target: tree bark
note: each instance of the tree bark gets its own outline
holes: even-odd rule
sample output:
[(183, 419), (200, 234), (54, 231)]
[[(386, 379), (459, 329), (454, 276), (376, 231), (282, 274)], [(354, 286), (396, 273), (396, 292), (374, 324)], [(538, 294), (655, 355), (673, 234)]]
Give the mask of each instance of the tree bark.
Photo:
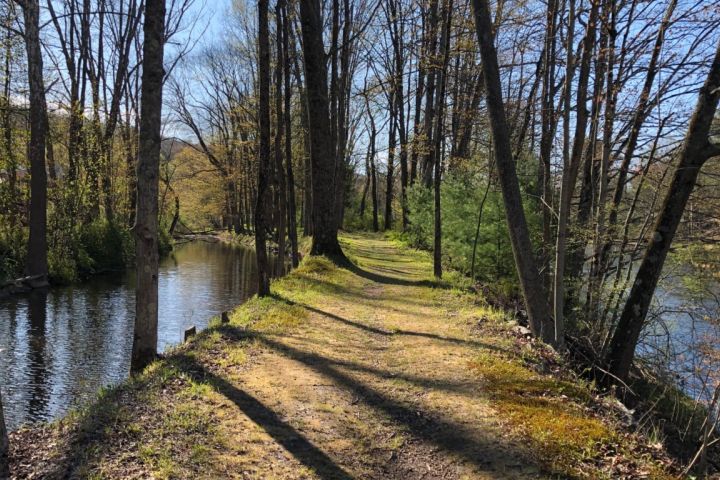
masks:
[(270, 292), (269, 266), (266, 245), (266, 235), (267, 221), (265, 217), (266, 202), (269, 198), (268, 185), (268, 173), (270, 162), (270, 56), (268, 21), (268, 0), (258, 0), (258, 9), (259, 75), (259, 103), (258, 112), (259, 134), (258, 165), (258, 189), (255, 207), (255, 238), (258, 284), (258, 297), (268, 296)]
[(434, 239), (433, 258), (434, 276), (438, 279), (442, 277), (442, 232), (441, 209), (441, 184), (442, 162), (442, 144), (444, 137), (444, 117), (445, 97), (447, 81), (447, 69), (449, 60), (450, 40), (450, 32), (452, 16), (452, 0), (443, 0), (442, 11), (443, 26), (442, 30), (440, 52), (442, 56), (442, 64), (438, 74), (438, 92), (435, 123), (434, 128), (434, 150), (433, 155), (434, 181), (433, 185), (434, 197)]
[(682, 147), (679, 160), (651, 237), (611, 342), (607, 358), (608, 370), (612, 374), (605, 379), (605, 383), (623, 382), (627, 380), (638, 340), (668, 252), (687, 203), (696, 183), (701, 168), (708, 158), (720, 155), (720, 147), (709, 142), (710, 129), (720, 100), (720, 44), (719, 42), (709, 74), (699, 93), (697, 104)]
[(370, 107), (366, 84), (364, 89), (365, 95), (365, 100), (369, 121), (370, 119), (370, 134), (368, 155), (368, 159), (371, 191), (373, 232), (379, 232), (378, 209), (377, 174), (375, 161), (376, 149), (376, 141), (377, 131), (374, 116)]
[(488, 0), (473, 0), (475, 24), (483, 65), (483, 73), (486, 85), (486, 96), (495, 150), (495, 164), (497, 169), (505, 207), (505, 212), (517, 271), (527, 310), (530, 327), (534, 334), (549, 343), (554, 343), (553, 325), (546, 293), (537, 268), (521, 198), (521, 194), (513, 157), (502, 94), (497, 54), (494, 44), (493, 28)]
[(0, 392), (0, 480), (4, 480), (9, 478), (9, 442), (4, 416), (2, 400), (2, 396)]
[(43, 74), (43, 63), (39, 32), (39, 0), (23, 0), (20, 4), (23, 10), (24, 18), (30, 104), (29, 111), (30, 137), (28, 147), (28, 154), (30, 166), (30, 197), (28, 249), (25, 270), (27, 275), (38, 275), (47, 276), (48, 271), (47, 262), (47, 177), (46, 168), (47, 112)]
[(330, 126), (326, 63), (323, 41), (323, 25), (319, 0), (300, 0), (300, 13), (303, 44), (310, 141), (310, 152), (312, 167), (312, 191), (313, 239), (310, 254), (344, 258), (337, 236), (337, 225), (334, 214), (334, 182), (335, 160)]
[(284, 148), (283, 137), (285, 122), (283, 116), (283, 71), (284, 59), (282, 37), (282, 5), (279, 0), (276, 4), (276, 50), (277, 60), (275, 72), (275, 108), (276, 112), (275, 149), (275, 160), (276, 182), (278, 190), (277, 220), (278, 238), (278, 267), (280, 272), (284, 272), (286, 253), (287, 207), (287, 182), (285, 169), (283, 163), (283, 154)]
[(394, 166), (395, 152), (397, 141), (397, 114), (395, 100), (395, 93), (393, 90), (389, 96), (389, 102), (388, 109), (390, 117), (389, 122), (389, 136), (386, 181), (385, 210), (384, 217), (384, 230), (390, 230), (392, 227), (392, 207), (394, 183)]
[[(577, 111), (575, 121), (575, 135), (573, 140), (572, 153), (563, 170), (559, 209), (555, 255), (554, 287), (553, 291), (554, 299), (555, 343), (559, 345), (564, 342), (565, 275), (568, 225), (570, 217), (570, 211), (585, 142), (588, 114), (586, 103), (586, 99), (590, 73), (591, 61), (594, 50), (597, 22), (600, 0), (592, 0), (591, 10), (589, 15), (586, 32), (583, 41), (583, 52), (580, 65), (577, 93)], [(570, 87), (572, 83), (570, 74), (566, 78), (566, 94), (569, 95)], [(572, 48), (571, 36), (567, 45)], [(569, 101), (564, 107), (569, 110)], [(566, 113), (566, 120), (570, 113)]]
[(394, 87), (396, 107), (396, 113), (398, 120), (398, 133), (400, 145), (399, 160), (400, 158), (401, 204), (402, 226), (404, 231), (407, 227), (409, 222), (408, 217), (407, 192), (409, 177), (407, 157), (408, 157), (407, 146), (407, 131), (405, 123), (405, 103), (403, 83), (404, 59), (403, 53), (404, 30), (403, 7), (401, 3), (394, 0), (389, 2), (391, 14), (388, 19), (390, 27), (393, 46), (395, 70), (394, 75)]
[(164, 76), (163, 60), (164, 48), (165, 0), (147, 0), (145, 8), (141, 110), (139, 141), (139, 156), (137, 169), (138, 187), (136, 220), (133, 228), (136, 238), (136, 313), (131, 365), (131, 371), (135, 373), (139, 372), (155, 359), (157, 347), (158, 300), (158, 264), (159, 260), (158, 239), (158, 212), (159, 166), (161, 143), (162, 92)]
[(291, 260), (293, 268), (297, 268), (299, 264), (298, 242), (297, 231), (297, 210), (296, 205), (294, 173), (292, 161), (292, 138), (291, 134), (292, 130), (291, 103), (292, 92), (291, 87), (291, 65), (289, 55), (289, 19), (287, 13), (287, 3), (283, 0), (281, 13), (282, 17), (282, 45), (284, 65), (284, 107), (285, 137), (285, 152), (288, 210), (288, 234), (291, 246)]

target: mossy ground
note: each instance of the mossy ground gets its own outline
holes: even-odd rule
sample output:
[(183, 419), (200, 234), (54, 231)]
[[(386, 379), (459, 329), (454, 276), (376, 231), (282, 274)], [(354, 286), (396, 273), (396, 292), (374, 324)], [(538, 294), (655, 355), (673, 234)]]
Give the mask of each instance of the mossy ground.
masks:
[(344, 270), (321, 258), (307, 258), (298, 270), (272, 284), (272, 296), (247, 302), (232, 313), (230, 325), (216, 324), (124, 384), (102, 393), (95, 403), (57, 423), (23, 430), (13, 434), (12, 466), (18, 478), (153, 478), (160, 479), (279, 478), (467, 479), (482, 478), (673, 478), (641, 438), (625, 432), (600, 405), (591, 387), (570, 375), (551, 352), (511, 331), (512, 322), (504, 312), (492, 308), (463, 287), (460, 277), (434, 282), (429, 256), (376, 235), (344, 235), (342, 245), (355, 266)]

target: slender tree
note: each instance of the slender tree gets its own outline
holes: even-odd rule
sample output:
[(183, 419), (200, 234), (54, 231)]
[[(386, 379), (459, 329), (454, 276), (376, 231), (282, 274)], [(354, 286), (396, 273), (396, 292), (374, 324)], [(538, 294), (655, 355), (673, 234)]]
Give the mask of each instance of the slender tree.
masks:
[(258, 296), (265, 296), (270, 293), (269, 266), (266, 245), (266, 231), (267, 227), (265, 213), (268, 196), (268, 174), (270, 159), (270, 54), (268, 19), (268, 0), (258, 0), (259, 79), (258, 83), (259, 87), (258, 121), (259, 127), (258, 172), (258, 190), (255, 208), (255, 238), (258, 278)]
[(162, 96), (164, 75), (163, 60), (164, 56), (165, 10), (165, 0), (147, 0), (145, 7), (141, 112), (139, 139), (139, 156), (137, 168), (137, 197), (136, 220), (133, 228), (136, 239), (136, 313), (131, 365), (131, 372), (139, 372), (156, 357), (158, 313), (158, 264), (159, 260), (158, 239), (158, 202), (161, 137)]
[(537, 268), (525, 215), (522, 204), (520, 190), (510, 142), (510, 138), (502, 95), (497, 54), (494, 44), (493, 28), (488, 0), (473, 0), (475, 25), (483, 66), (483, 71), (486, 87), (486, 95), (495, 152), (495, 163), (502, 192), (512, 248), (520, 284), (527, 309), (530, 326), (534, 334), (549, 343), (554, 343), (554, 329), (546, 293)]
[[(572, 152), (569, 157), (565, 156), (565, 163), (562, 178), (555, 253), (554, 300), (555, 343), (562, 344), (564, 340), (565, 278), (565, 271), (567, 247), (567, 236), (571, 205), (585, 143), (588, 115), (586, 100), (591, 67), (591, 61), (596, 41), (596, 29), (599, 12), (600, 0), (592, 0), (586, 31), (583, 41), (583, 53), (581, 58), (577, 92), (577, 114), (575, 120), (575, 134), (572, 147)], [(569, 73), (566, 77), (566, 118), (565, 122), (566, 144), (569, 144), (569, 98), (573, 76)], [(569, 35), (568, 40), (569, 51), (572, 51), (572, 39)]]
[(720, 146), (710, 142), (711, 128), (720, 100), (720, 42), (707, 78), (699, 93), (697, 103), (686, 134), (677, 165), (647, 247), (611, 342), (607, 358), (608, 367), (611, 377), (606, 378), (606, 383), (627, 380), (634, 356), (636, 347), (666, 258), (689, 198), (696, 184), (697, 178), (703, 165), (711, 157), (720, 156)]
[(452, 17), (453, 0), (443, 0), (442, 11), (443, 22), (440, 51), (442, 56), (442, 65), (438, 72), (438, 88), (437, 105), (435, 109), (435, 120), (433, 140), (434, 144), (433, 163), (434, 172), (433, 177), (434, 207), (434, 244), (433, 248), (434, 266), (434, 275), (437, 279), (442, 277), (442, 233), (441, 210), (441, 186), (442, 164), (442, 146), (444, 138), (444, 117), (445, 97), (447, 81), (447, 71), (450, 53), (450, 33)]
[(299, 260), (297, 230), (297, 220), (294, 173), (292, 158), (292, 121), (291, 102), (292, 98), (291, 81), (291, 65), (289, 44), (290, 38), (289, 28), (290, 30), (289, 19), (287, 13), (287, 1), (281, 0), (281, 4), (282, 26), (282, 43), (284, 66), (284, 111), (285, 133), (285, 152), (288, 207), (288, 234), (291, 245), (291, 261), (294, 269), (299, 265)]
[(278, 1), (275, 8), (276, 26), (276, 49), (277, 61), (275, 71), (275, 102), (276, 122), (274, 148), (276, 185), (277, 189), (277, 228), (279, 253), (278, 258), (278, 266), (281, 272), (285, 267), (287, 217), (287, 186), (286, 171), (283, 164), (283, 157), (284, 149), (283, 138), (285, 123), (283, 112), (284, 103), (283, 98), (283, 72), (284, 66), (282, 34), (282, 3)]

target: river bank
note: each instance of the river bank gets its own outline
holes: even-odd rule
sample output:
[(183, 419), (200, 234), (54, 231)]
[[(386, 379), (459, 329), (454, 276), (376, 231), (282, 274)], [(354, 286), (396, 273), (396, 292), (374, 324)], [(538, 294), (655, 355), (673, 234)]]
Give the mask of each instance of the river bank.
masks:
[(526, 337), (505, 312), (492, 308), (460, 286), (461, 279), (434, 282), (430, 257), (374, 235), (347, 235), (342, 245), (355, 266), (343, 270), (320, 258), (310, 258), (288, 276), (273, 282), (271, 298), (254, 298), (232, 312), (229, 326), (217, 322), (186, 344), (176, 348), (138, 377), (103, 392), (95, 402), (59, 421), (13, 432), (11, 460), (16, 478), (96, 478), (496, 478), (676, 478), (673, 465), (659, 445), (625, 428), (626, 413), (614, 400), (598, 395), (591, 386), (574, 375), (555, 354)]
[[(134, 313), (135, 276), (132, 270), (92, 276), (92, 281), (35, 290), (0, 300), (0, 384), (3, 388), (4, 408), (11, 431), (28, 422), (52, 421), (61, 417), (70, 409), (93, 400), (99, 388), (117, 384), (127, 378), (132, 338)], [(210, 319), (250, 298), (256, 291), (255, 258), (254, 249), (220, 243), (196, 242), (177, 244), (173, 251), (161, 260), (158, 280), (160, 305), (158, 350), (162, 351), (181, 342), (185, 328), (195, 326), (198, 330), (206, 328)]]

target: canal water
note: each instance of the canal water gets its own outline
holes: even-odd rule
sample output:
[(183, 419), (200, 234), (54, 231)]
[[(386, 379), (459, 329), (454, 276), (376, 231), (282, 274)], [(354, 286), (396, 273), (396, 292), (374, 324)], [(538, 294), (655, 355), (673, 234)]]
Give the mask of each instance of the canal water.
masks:
[[(34, 292), (0, 300), (0, 377), (6, 421), (10, 430), (28, 422), (54, 420), (64, 415), (69, 409), (93, 398), (101, 387), (118, 383), (128, 376), (133, 333), (134, 311), (134, 273), (130, 271), (123, 274), (93, 277), (88, 283)], [(159, 329), (158, 350), (162, 351), (182, 341), (184, 329), (192, 325), (204, 329), (210, 319), (244, 301), (256, 293), (256, 266), (254, 249), (202, 241), (194, 241), (177, 246), (170, 256), (161, 261), (159, 276)]]

